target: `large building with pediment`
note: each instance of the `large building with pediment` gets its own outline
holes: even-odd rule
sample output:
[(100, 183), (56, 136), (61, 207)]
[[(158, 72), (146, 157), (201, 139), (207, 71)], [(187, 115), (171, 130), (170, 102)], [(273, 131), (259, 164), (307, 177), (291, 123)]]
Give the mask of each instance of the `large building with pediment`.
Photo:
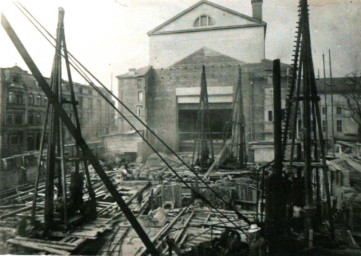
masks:
[(200, 1), (162, 24), (149, 32), (148, 33), (150, 42), (149, 63), (154, 69), (165, 68), (175, 63), (189, 55), (204, 47), (214, 50), (226, 56), (230, 56), (245, 63), (256, 63), (265, 58), (265, 48), (266, 24), (262, 19), (262, 0), (255, 0), (251, 2), (253, 7), (253, 13), (252, 17), (208, 1)]
[[(242, 84), (243, 107), (246, 124), (246, 139), (250, 147), (254, 141), (270, 141), (273, 137), (273, 116), (272, 103), (269, 99), (272, 95), (272, 62), (265, 59), (265, 45), (267, 24), (262, 20), (262, 0), (249, 0), (252, 7), (252, 15), (247, 15), (206, 0), (202, 0), (148, 32), (150, 43), (149, 66), (138, 69), (131, 68), (127, 74), (118, 75), (119, 87), (119, 98), (140, 118), (145, 122), (170, 146), (175, 150), (184, 151), (192, 150), (193, 140), (197, 131), (196, 123), (199, 104), (200, 86), (202, 66), (205, 66), (209, 100), (209, 108), (212, 117), (210, 123), (212, 135), (216, 146), (223, 143), (225, 124), (231, 122), (234, 96), (240, 80)], [(124, 152), (144, 152), (142, 139), (136, 136), (126, 121), (120, 118), (120, 128), (123, 138)], [(139, 130), (146, 130), (124, 108), (120, 107), (121, 111), (134, 123)], [(286, 86), (288, 65), (282, 65), (284, 86)], [(157, 149), (163, 150), (165, 148), (145, 132)]]
[[(226, 124), (232, 121), (233, 102), (237, 86), (241, 83), (243, 108), (248, 157), (258, 162), (273, 160), (273, 122), (274, 118), (273, 107), (272, 61), (265, 58), (265, 49), (267, 25), (262, 16), (263, 0), (248, 0), (252, 8), (252, 15), (243, 14), (241, 10), (233, 10), (206, 0), (202, 0), (148, 32), (150, 42), (149, 65), (138, 69), (130, 68), (128, 73), (117, 76), (119, 98), (141, 119), (157, 133), (172, 149), (179, 151), (192, 151), (194, 138), (197, 133), (197, 115), (199, 107), (202, 65), (205, 67), (211, 117), (210, 125), (214, 144), (220, 148), (223, 142)], [(335, 138), (348, 139), (357, 133), (357, 127), (345, 108), (345, 101), (342, 95), (335, 95), (334, 118)], [(113, 141), (113, 148), (121, 153), (132, 152), (145, 156), (148, 149), (124, 119), (120, 118), (121, 141)], [(146, 132), (144, 127), (121, 106), (120, 109), (139, 131), (143, 131), (146, 136), (158, 150), (166, 150), (161, 144)], [(290, 66), (281, 63), (282, 104), (284, 108)], [(327, 111), (324, 111), (321, 118), (325, 135), (331, 131), (330, 117), (327, 122)], [(317, 81), (322, 100), (330, 92), (324, 90), (323, 82)], [(344, 84), (346, 79), (334, 80)], [(262, 154), (254, 154), (258, 150), (262, 150)]]

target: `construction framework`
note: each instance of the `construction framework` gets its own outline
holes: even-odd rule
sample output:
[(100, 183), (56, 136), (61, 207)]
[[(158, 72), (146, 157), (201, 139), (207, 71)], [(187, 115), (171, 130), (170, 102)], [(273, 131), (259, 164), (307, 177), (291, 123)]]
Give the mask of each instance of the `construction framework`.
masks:
[(151, 255), (159, 255), (159, 253), (129, 208), (103, 169), (95, 155), (91, 151), (78, 129), (74, 124), (63, 107), (61, 103), (44, 78), (29, 54), (4, 15), (2, 13), (1, 20), (2, 25), (25, 62), (37, 81), (40, 87), (45, 93), (53, 107), (58, 117), (59, 117), (81, 149), (84, 156), (90, 163), (103, 182), (104, 184), (135, 230)]
[(214, 162), (214, 152), (212, 136), (210, 124), (210, 117), (208, 96), (206, 76), (205, 66), (203, 64), (202, 69), (200, 91), (200, 99), (198, 112), (197, 123), (197, 132), (196, 137), (194, 141), (194, 147), (192, 161), (192, 166), (199, 166), (201, 172), (206, 171), (210, 165)]

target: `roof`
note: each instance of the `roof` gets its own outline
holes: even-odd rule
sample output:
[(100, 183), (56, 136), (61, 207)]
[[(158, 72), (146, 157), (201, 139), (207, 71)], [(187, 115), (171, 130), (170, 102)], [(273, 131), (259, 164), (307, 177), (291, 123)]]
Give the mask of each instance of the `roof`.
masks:
[[(346, 86), (348, 85), (352, 85), (351, 80), (350, 78), (346, 77), (341, 77), (337, 78), (333, 78), (332, 81), (332, 85), (331, 87), (331, 82), (329, 78), (323, 79), (325, 78), (316, 79), (316, 85), (319, 93), (339, 93), (352, 92), (353, 90), (351, 86)], [(360, 85), (361, 87), (361, 76), (360, 79)], [(354, 80), (354, 78), (351, 79)]]
[(181, 12), (163, 23), (150, 31), (146, 34), (150, 35), (154, 35), (158, 31), (175, 20), (196, 8), (202, 4), (207, 4), (216, 8), (230, 13), (256, 23), (258, 25), (262, 26), (266, 26), (266, 22), (262, 21), (259, 20), (247, 15), (241, 13), (231, 9), (225, 7), (214, 3), (207, 0), (202, 0), (200, 1)]
[(152, 66), (148, 65), (150, 66), (143, 67), (138, 69), (134, 69), (134, 71), (130, 71), (124, 74), (117, 76), (118, 79), (130, 78), (134, 78), (141, 77), (147, 75), (147, 73), (151, 70)]
[(179, 61), (172, 65), (171, 67), (175, 66), (190, 65), (198, 65), (217, 64), (235, 64), (240, 65), (245, 63), (231, 57), (225, 55), (209, 48), (205, 47), (204, 47), (191, 54)]
[[(272, 71), (273, 69), (273, 60), (267, 59), (262, 59), (261, 62), (255, 63), (250, 63), (246, 65), (250, 68), (260, 68), (261, 70)], [(286, 69), (291, 67), (291, 65), (287, 64), (281, 62), (280, 64), (281, 66), (281, 70), (286, 70)]]
[(24, 70), (18, 66), (16, 65), (12, 66), (14, 67), (3, 68), (6, 69), (10, 69), (14, 71), (25, 73), (28, 73), (28, 71)]

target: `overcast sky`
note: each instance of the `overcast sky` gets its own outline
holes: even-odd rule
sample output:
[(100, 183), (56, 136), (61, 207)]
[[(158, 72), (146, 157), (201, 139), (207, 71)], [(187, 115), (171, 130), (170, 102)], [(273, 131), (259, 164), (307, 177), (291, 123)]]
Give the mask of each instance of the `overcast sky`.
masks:
[[(196, 0), (23, 0), (21, 1), (33, 14), (51, 33), (55, 34), (57, 19), (58, 7), (62, 6), (65, 10), (65, 28), (68, 50), (105, 83), (110, 86), (112, 76), (114, 88), (116, 83), (115, 76), (126, 72), (129, 68), (146, 66), (148, 62), (148, 37), (146, 33), (150, 30), (197, 2)], [(328, 49), (332, 50), (333, 68), (334, 76), (342, 76), (355, 70), (361, 70), (360, 48), (361, 44), (361, 0), (309, 0), (311, 13), (312, 42), (316, 72), (318, 68), (322, 68), (322, 53), (327, 53)], [(298, 0), (264, 0), (263, 11), (264, 20), (268, 23), (266, 43), (266, 58), (271, 59), (280, 58), (282, 62), (290, 63), (297, 19), (297, 10)], [(10, 0), (0, 0), (0, 10), (5, 14), (45, 77), (49, 76), (54, 52), (52, 48), (16, 8), (12, 5)], [(25, 69), (28, 69), (2, 28), (0, 28), (0, 67), (9, 67), (16, 64)], [(251, 15), (251, 0), (212, 0), (216, 3), (246, 14)], [(84, 82), (78, 76), (77, 81)]]

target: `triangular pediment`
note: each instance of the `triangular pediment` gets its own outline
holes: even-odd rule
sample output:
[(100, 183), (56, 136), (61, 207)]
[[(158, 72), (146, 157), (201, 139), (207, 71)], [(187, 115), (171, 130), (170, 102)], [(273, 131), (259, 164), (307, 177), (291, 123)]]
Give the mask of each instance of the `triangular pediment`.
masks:
[(214, 65), (219, 64), (226, 64), (241, 65), (245, 64), (245, 63), (231, 57), (223, 54), (219, 52), (206, 47), (204, 47), (191, 54), (174, 64), (172, 66), (194, 65), (206, 65), (210, 64)]
[[(210, 1), (202, 0), (162, 24), (149, 32), (148, 31), (148, 35), (168, 33), (183, 31), (201, 31), (205, 29), (214, 29), (227, 27), (244, 26), (264, 26), (267, 24), (265, 22), (258, 20), (246, 15), (227, 8), (211, 2)], [(212, 20), (211, 25), (201, 26), (196, 26), (197, 19), (202, 16), (207, 16)]]

